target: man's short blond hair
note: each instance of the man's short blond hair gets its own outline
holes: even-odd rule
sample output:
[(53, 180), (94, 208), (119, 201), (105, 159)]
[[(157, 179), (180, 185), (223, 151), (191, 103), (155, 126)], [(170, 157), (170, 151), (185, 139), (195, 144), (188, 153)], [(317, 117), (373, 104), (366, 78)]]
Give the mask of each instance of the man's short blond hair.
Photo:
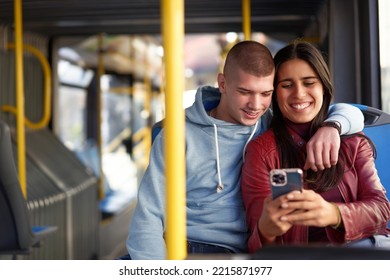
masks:
[(233, 46), (227, 55), (225, 64), (223, 70), (224, 76), (229, 76), (229, 72), (237, 68), (237, 67), (249, 74), (259, 77), (263, 77), (271, 75), (275, 70), (273, 58), (271, 53), (267, 47), (260, 43), (255, 41), (242, 41)]

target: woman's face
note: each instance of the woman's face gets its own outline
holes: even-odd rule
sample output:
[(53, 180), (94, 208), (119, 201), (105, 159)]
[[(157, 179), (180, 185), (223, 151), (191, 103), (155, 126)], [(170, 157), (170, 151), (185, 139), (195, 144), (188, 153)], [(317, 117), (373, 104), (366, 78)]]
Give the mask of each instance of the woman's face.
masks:
[(276, 75), (277, 82), (276, 87), (276, 98), (281, 111), (284, 117), (295, 123), (306, 123), (312, 121), (319, 112), (323, 103), (323, 85), (315, 72), (306, 61), (299, 59), (293, 59), (281, 64)]

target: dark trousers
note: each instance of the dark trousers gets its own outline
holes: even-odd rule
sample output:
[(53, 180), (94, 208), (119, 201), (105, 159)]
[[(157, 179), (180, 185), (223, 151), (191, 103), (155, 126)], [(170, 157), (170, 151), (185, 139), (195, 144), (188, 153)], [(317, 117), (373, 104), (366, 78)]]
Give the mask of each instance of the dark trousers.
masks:
[(203, 254), (201, 253), (208, 254), (216, 254), (220, 253), (227, 254), (231, 254), (235, 253), (231, 250), (225, 247), (219, 246), (203, 243), (195, 242), (191, 241), (187, 241), (187, 253), (190, 254), (196, 254), (198, 253)]
[[(187, 253), (190, 254), (231, 254), (235, 253), (231, 250), (227, 248), (219, 246), (208, 244), (190, 241), (187, 241)], [(118, 260), (131, 260), (131, 256), (128, 254), (118, 258)]]

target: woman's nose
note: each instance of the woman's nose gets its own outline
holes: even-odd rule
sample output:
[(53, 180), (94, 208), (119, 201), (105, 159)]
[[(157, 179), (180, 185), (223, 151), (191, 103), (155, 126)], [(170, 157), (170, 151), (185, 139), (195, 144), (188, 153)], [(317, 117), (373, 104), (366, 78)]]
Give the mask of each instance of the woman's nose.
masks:
[(296, 85), (293, 89), (293, 92), (294, 96), (299, 97), (305, 96), (306, 94), (305, 87), (301, 86), (303, 85), (297, 84)]

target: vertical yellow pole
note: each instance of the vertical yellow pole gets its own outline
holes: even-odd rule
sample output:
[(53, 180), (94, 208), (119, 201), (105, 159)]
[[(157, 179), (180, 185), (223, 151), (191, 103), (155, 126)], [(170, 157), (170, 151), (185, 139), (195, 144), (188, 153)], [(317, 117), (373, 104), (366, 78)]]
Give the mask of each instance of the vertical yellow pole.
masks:
[(15, 31), (15, 49), (16, 91), (17, 124), (17, 141), (18, 145), (17, 147), (18, 169), (19, 179), (23, 194), (26, 199), (27, 197), (26, 174), (25, 151), (25, 132), (24, 121), (25, 117), (24, 112), (24, 88), (23, 65), (23, 45), (22, 22), (22, 5), (21, 0), (14, 0)]
[(98, 144), (99, 162), (99, 171), (100, 175), (98, 179), (98, 188), (99, 186), (98, 193), (99, 199), (103, 199), (105, 197), (104, 184), (103, 158), (103, 150), (102, 131), (101, 126), (102, 128), (102, 97), (101, 82), (101, 78), (104, 73), (104, 67), (103, 38), (103, 34), (100, 33), (98, 37), (98, 66), (97, 89), (97, 140)]
[(186, 222), (185, 193), (185, 172), (184, 115), (183, 102), (184, 80), (184, 0), (162, 0), (162, 30), (165, 60), (166, 86), (166, 116), (164, 126), (165, 131), (166, 183), (167, 192), (166, 206), (167, 219), (166, 232), (167, 256), (169, 260), (186, 258)]
[(250, 1), (252, 0), (242, 0), (242, 15), (243, 19), (242, 21), (244, 37), (245, 40), (250, 40), (251, 38), (251, 14)]

